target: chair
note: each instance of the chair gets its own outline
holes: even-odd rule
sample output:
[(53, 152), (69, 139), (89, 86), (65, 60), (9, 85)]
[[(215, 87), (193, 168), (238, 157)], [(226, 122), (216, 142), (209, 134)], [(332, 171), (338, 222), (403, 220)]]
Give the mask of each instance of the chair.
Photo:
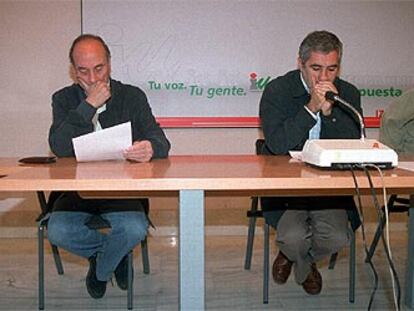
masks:
[[(45, 304), (44, 281), (44, 232), (47, 226), (54, 203), (63, 192), (51, 192), (47, 201), (44, 192), (39, 191), (37, 194), (41, 209), (41, 213), (36, 220), (38, 223), (38, 259), (39, 257), (38, 266), (38, 291), (39, 299), (38, 306), (39, 310), (44, 310)], [(127, 301), (127, 306), (128, 310), (132, 310), (133, 306), (133, 249), (128, 254), (128, 278)], [(143, 271), (145, 274), (149, 274), (150, 270), (147, 241), (147, 237), (141, 242), (141, 246), (143, 265)], [(57, 271), (59, 275), (63, 275), (64, 271), (58, 248), (57, 246), (50, 243)], [(102, 217), (96, 217), (87, 225), (91, 228), (98, 229), (103, 229), (110, 228), (110, 226)], [(143, 203), (146, 214), (148, 215), (149, 209), (149, 203), (146, 198)]]
[[(409, 211), (410, 203), (409, 198), (402, 198), (395, 195), (391, 195), (389, 199), (387, 204), (388, 208), (388, 213), (404, 213)], [(386, 207), (382, 206), (382, 216), (380, 222), (377, 227), (373, 240), (371, 244), (365, 261), (368, 262), (370, 261), (374, 253), (380, 238), (381, 238), (386, 222), (385, 208)]]
[[(252, 197), (250, 210), (246, 213), (249, 220), (248, 234), (247, 241), (245, 261), (244, 266), (245, 270), (250, 270), (256, 223), (257, 217), (263, 217), (263, 212), (261, 208), (259, 210), (259, 197)], [(270, 235), (270, 225), (264, 222), (264, 247), (263, 270), (263, 303), (267, 305), (269, 298), (269, 263), (270, 249), (269, 245)], [(355, 260), (356, 255), (355, 236), (354, 230), (350, 229), (349, 231), (351, 236), (350, 247), (349, 278), (349, 302), (354, 304), (355, 298)], [(265, 141), (262, 139), (258, 139), (255, 144), (256, 148), (256, 154), (263, 154), (265, 146)], [(328, 267), (330, 269), (334, 269), (338, 253), (336, 253), (331, 256)]]

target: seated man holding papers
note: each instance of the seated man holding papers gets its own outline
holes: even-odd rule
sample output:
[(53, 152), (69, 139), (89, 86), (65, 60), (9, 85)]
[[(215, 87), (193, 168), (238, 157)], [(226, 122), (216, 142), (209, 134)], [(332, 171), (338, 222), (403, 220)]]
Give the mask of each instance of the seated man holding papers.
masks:
[[(76, 78), (76, 83), (58, 91), (52, 96), (53, 120), (49, 134), (50, 149), (59, 157), (74, 157), (72, 138), (127, 122), (131, 122), (132, 132), (132, 145), (123, 152), (124, 159), (137, 162), (147, 162), (153, 159), (167, 157), (171, 145), (162, 130), (156, 122), (144, 92), (137, 87), (126, 85), (110, 78), (111, 68), (111, 59), (110, 50), (102, 38), (94, 35), (84, 34), (75, 39), (70, 49), (69, 56)], [(52, 243), (89, 260), (89, 269), (86, 280), (86, 286), (89, 294), (96, 299), (104, 296), (107, 282), (114, 273), (118, 285), (122, 290), (127, 290), (127, 253), (146, 237), (148, 224), (142, 200), (138, 199), (113, 199), (109, 200), (99, 199), (83, 199), (76, 193), (63, 193), (56, 201), (48, 225), (48, 237)], [(102, 233), (86, 225), (96, 214), (111, 225), (110, 232)]]

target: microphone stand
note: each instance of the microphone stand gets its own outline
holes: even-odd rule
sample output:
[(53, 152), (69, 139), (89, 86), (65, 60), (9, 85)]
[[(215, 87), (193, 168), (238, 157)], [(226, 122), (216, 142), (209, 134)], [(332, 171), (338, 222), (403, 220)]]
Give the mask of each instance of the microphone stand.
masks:
[(357, 109), (356, 109), (349, 103), (340, 97), (336, 94), (332, 92), (327, 92), (326, 95), (325, 95), (328, 100), (333, 100), (338, 102), (342, 104), (352, 111), (358, 118), (360, 126), (361, 134), (361, 141), (364, 141), (365, 139), (365, 129), (364, 122), (362, 116)]

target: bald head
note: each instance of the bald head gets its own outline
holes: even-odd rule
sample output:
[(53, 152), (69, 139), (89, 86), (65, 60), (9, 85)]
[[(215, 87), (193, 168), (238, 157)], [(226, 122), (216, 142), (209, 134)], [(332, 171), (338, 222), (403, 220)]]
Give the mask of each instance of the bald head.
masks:
[(107, 61), (110, 62), (111, 53), (107, 45), (101, 37), (95, 35), (89, 34), (85, 34), (78, 36), (73, 42), (70, 49), (69, 56), (70, 61), (73, 66), (74, 64), (74, 53), (78, 48), (78, 46), (82, 48), (84, 48), (88, 46), (89, 45), (100, 45), (106, 55)]
[(111, 70), (110, 57), (110, 53), (108, 47), (101, 38), (93, 35), (83, 35), (74, 40), (69, 55), (75, 73), (77, 82), (86, 90), (89, 90), (91, 86), (96, 86), (98, 82), (102, 82), (108, 84)]

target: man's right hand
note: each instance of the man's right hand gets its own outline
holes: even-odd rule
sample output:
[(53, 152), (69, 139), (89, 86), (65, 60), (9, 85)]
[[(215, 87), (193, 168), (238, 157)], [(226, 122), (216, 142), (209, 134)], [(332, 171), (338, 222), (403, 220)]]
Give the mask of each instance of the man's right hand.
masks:
[(86, 84), (83, 80), (79, 79), (78, 80), (78, 81), (80, 85), (85, 91), (87, 96), (86, 101), (92, 106), (96, 108), (98, 108), (104, 105), (107, 100), (111, 97), (111, 94), (110, 89), (108, 83), (102, 82), (104, 81), (99, 81), (92, 85), (90, 85)]
[(323, 115), (327, 116), (331, 114), (332, 108), (332, 102), (328, 101), (325, 97), (326, 92), (329, 91), (336, 93), (338, 93), (335, 86), (330, 81), (325, 81), (323, 82), (315, 83), (311, 91), (311, 99), (307, 106), (312, 112), (316, 113), (319, 111), (321, 111)]

